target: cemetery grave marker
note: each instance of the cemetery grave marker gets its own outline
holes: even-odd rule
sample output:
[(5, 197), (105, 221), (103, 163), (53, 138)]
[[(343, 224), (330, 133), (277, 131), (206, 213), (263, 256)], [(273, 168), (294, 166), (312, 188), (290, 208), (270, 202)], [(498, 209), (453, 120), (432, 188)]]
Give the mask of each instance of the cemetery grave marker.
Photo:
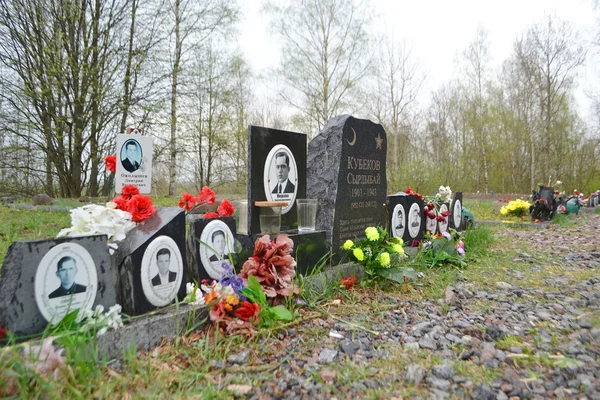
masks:
[(386, 199), (387, 188), (386, 177), (386, 159), (387, 145), (386, 134), (382, 126), (368, 120), (358, 119), (348, 115), (333, 117), (322, 130), (308, 145), (307, 174), (307, 197), (319, 199), (317, 215), (317, 229), (326, 231), (328, 244), (339, 259), (344, 253), (340, 248), (345, 240), (364, 236), (364, 229), (369, 226), (385, 226), (386, 218), (383, 205)]
[(188, 281), (187, 276), (187, 261), (185, 243), (185, 212), (178, 207), (161, 208), (149, 219), (141, 223), (127, 234), (127, 238), (120, 242), (118, 250), (114, 255), (115, 264), (118, 269), (120, 280), (123, 312), (130, 315), (138, 315), (172, 303), (176, 297), (181, 301), (185, 296), (185, 286)]
[(92, 236), (49, 239), (33, 241), (16, 242), (12, 243), (5, 257), (0, 275), (0, 325), (20, 336), (41, 333), (49, 321), (55, 323), (60, 321), (64, 315), (78, 308), (83, 311), (93, 309), (99, 304), (107, 308), (119, 302), (118, 279), (116, 269), (112, 267), (105, 234)]
[(117, 147), (117, 154), (115, 184), (116, 193), (121, 193), (122, 187), (126, 185), (136, 185), (142, 194), (151, 194), (153, 141), (151, 137), (143, 136), (132, 131), (132, 134), (119, 134), (116, 139)]
[(389, 218), (390, 236), (394, 236), (402, 238), (405, 244), (411, 244), (413, 240), (421, 240), (423, 236), (425, 223), (424, 219), (424, 202), (415, 196), (407, 194), (402, 191), (393, 195), (387, 196), (387, 207), (390, 212)]

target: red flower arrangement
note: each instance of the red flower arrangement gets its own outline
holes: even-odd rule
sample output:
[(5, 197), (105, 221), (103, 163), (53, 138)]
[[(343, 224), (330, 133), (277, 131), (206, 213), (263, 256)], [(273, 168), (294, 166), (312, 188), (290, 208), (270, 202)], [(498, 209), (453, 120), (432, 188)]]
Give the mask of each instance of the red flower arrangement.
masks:
[(111, 172), (114, 173), (116, 172), (116, 155), (109, 155), (104, 159), (105, 163), (105, 169)]
[(114, 198), (111, 200), (116, 204), (116, 208), (128, 212), (132, 215), (132, 221), (137, 222), (142, 222), (148, 219), (155, 214), (156, 210), (150, 197), (141, 194), (138, 188), (134, 185), (124, 185), (121, 191), (121, 195)]
[(215, 212), (208, 212), (210, 213), (205, 213), (203, 217), (205, 219), (219, 218), (219, 214)]
[(260, 305), (252, 303), (248, 301), (243, 300), (240, 305), (234, 312), (234, 316), (244, 321), (258, 321), (260, 314)]
[(411, 195), (412, 195), (422, 200), (423, 199), (423, 195), (415, 192), (409, 187), (408, 186), (405, 190), (405, 193)]
[[(204, 186), (199, 192), (198, 196), (196, 197), (187, 192), (183, 194), (179, 202), (179, 206), (189, 212), (194, 208), (206, 204), (210, 205), (215, 203), (216, 197), (213, 191), (208, 186)], [(216, 212), (205, 213), (203, 217), (205, 219), (221, 217), (227, 217), (231, 216), (235, 213), (235, 209), (231, 203), (227, 199), (223, 199)]]
[(341, 279), (339, 283), (347, 289), (345, 290), (349, 290), (353, 288), (354, 286), (355, 285), (359, 283), (358, 279), (354, 276), (353, 275)]
[(269, 235), (265, 235), (256, 240), (253, 256), (249, 258), (243, 265), (240, 274), (246, 285), (248, 276), (252, 275), (259, 281), (267, 298), (270, 305), (274, 305), (283, 304), (285, 297), (299, 293), (299, 288), (293, 286), (293, 279), (296, 273), (295, 269), (296, 263), (294, 259), (291, 255), (294, 243), (287, 235), (282, 235), (278, 236), (275, 242), (270, 240)]

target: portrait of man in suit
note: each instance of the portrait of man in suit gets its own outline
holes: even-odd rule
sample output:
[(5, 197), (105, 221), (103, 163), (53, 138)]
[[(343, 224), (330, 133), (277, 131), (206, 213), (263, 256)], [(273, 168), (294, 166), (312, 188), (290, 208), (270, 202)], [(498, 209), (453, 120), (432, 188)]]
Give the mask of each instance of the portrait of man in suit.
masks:
[(212, 247), (217, 252), (208, 259), (212, 262), (221, 261), (227, 261), (227, 255), (225, 250), (226, 246), (226, 241), (225, 234), (222, 230), (218, 230), (212, 233), (211, 239)]
[(131, 173), (136, 171), (140, 167), (140, 163), (136, 159), (138, 155), (138, 144), (135, 140), (131, 140), (125, 143), (126, 155), (127, 157), (121, 161), (122, 165), (127, 171)]
[(171, 282), (175, 282), (177, 278), (177, 273), (169, 270), (171, 254), (168, 248), (162, 248), (157, 252), (156, 257), (158, 269), (158, 274), (152, 278), (151, 282), (153, 286), (157, 286), (165, 284)]
[(404, 228), (403, 221), (404, 223), (403, 209), (400, 207), (398, 207), (397, 214), (397, 224), (395, 227), (396, 230), (401, 230)]
[(77, 264), (74, 258), (69, 256), (63, 256), (58, 262), (56, 275), (60, 279), (61, 283), (60, 287), (54, 291), (49, 296), (50, 299), (84, 292), (88, 289), (86, 286), (76, 283), (75, 278), (77, 274)]
[(290, 161), (289, 157), (287, 153), (282, 151), (275, 154), (275, 165), (278, 182), (272, 190), (272, 194), (285, 193), (294, 193), (295, 186), (288, 178), (290, 170)]

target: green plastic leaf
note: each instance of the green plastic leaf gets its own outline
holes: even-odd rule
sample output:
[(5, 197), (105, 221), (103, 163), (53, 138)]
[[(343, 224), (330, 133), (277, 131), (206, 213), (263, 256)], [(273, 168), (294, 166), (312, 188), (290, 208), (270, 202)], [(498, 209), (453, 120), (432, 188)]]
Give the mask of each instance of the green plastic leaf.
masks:
[(281, 305), (273, 307), (271, 307), (270, 310), (273, 315), (275, 315), (278, 320), (287, 321), (291, 321), (292, 317), (292, 314), (288, 309)]

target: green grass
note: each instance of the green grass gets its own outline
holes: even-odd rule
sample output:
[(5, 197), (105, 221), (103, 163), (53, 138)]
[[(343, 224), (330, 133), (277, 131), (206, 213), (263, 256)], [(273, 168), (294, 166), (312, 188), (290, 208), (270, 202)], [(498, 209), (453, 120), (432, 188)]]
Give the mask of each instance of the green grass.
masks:
[(499, 217), (499, 212), (496, 212), (494, 208), (494, 201), (490, 200), (464, 200), (463, 206), (470, 210), (473, 214), (476, 221), (481, 220), (497, 220)]

